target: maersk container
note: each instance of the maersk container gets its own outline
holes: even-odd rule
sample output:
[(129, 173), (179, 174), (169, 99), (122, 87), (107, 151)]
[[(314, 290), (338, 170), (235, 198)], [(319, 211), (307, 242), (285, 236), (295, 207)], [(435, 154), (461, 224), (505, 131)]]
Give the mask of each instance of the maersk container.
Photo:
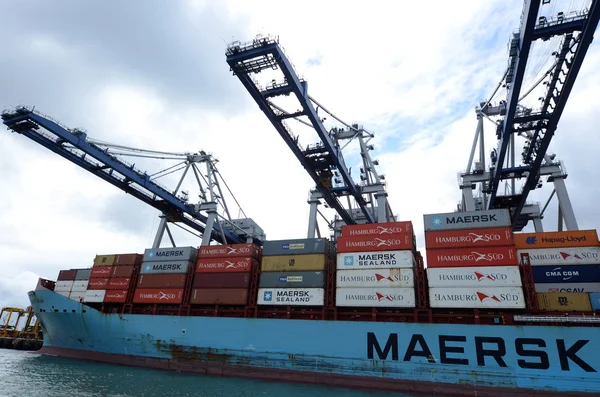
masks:
[(250, 280), (250, 273), (195, 273), (193, 281), (193, 288), (212, 288), (216, 289), (221, 288), (248, 288)]
[(414, 253), (409, 250), (402, 251), (387, 251), (383, 252), (379, 251), (364, 252), (337, 253), (337, 270), (362, 269), (378, 269), (401, 268), (412, 268), (415, 263)]
[(341, 307), (415, 307), (415, 293), (414, 288), (336, 288), (336, 306)]
[(63, 270), (59, 271), (59, 274), (57, 278), (57, 281), (70, 281), (75, 280), (77, 272), (77, 270), (72, 269), (70, 270)]
[(110, 278), (106, 289), (109, 290), (127, 290), (129, 287), (131, 280), (130, 278)]
[(141, 274), (138, 279), (137, 288), (147, 289), (156, 288), (184, 288), (187, 276), (186, 274)]
[(252, 271), (252, 265), (256, 265), (256, 259), (249, 257), (245, 258), (241, 257), (223, 258), (204, 258), (200, 257), (196, 264), (196, 272), (200, 273), (201, 272), (211, 273), (216, 272), (224, 272), (231, 273), (229, 272), (243, 273)]
[(491, 266), (487, 267), (468, 267), (452, 268), (448, 267), (440, 268), (427, 268), (428, 282), (430, 287), (473, 287), (486, 286), (509, 287), (518, 287), (522, 286), (521, 276), (518, 266)]
[(70, 280), (62, 280), (56, 282), (54, 290), (56, 292), (65, 292), (63, 291), (69, 292), (71, 291), (74, 283), (74, 281)]
[(193, 289), (190, 301), (191, 304), (207, 304), (214, 305), (212, 304), (229, 305), (247, 305), (248, 290), (244, 288), (240, 289)]
[(295, 239), (291, 240), (282, 240), (266, 241), (264, 242), (262, 254), (264, 259), (265, 256), (282, 255), (316, 254), (320, 254), (331, 255), (331, 249), (329, 240), (325, 239)]
[(514, 235), (516, 248), (521, 249), (558, 248), (573, 247), (585, 247), (599, 245), (597, 230), (579, 230), (577, 231), (547, 232), (533, 233), (518, 233)]
[(77, 302), (78, 302), (82, 301), (85, 297), (86, 291), (71, 291), (68, 297), (73, 300)]
[(116, 258), (116, 255), (96, 255), (95, 260), (94, 258), (93, 266), (113, 266)]
[(86, 291), (88, 286), (89, 280), (77, 280), (73, 282), (73, 287), (72, 285), (71, 291), (76, 292), (76, 291), (79, 292), (83, 291), (84, 292)]
[(414, 247), (414, 242), (411, 234), (397, 234), (396, 235), (376, 236), (341, 237), (338, 238), (337, 243), (337, 252), (340, 253), (354, 252), (385, 251), (412, 250)]
[(193, 266), (193, 263), (189, 261), (174, 261), (172, 262), (146, 262), (142, 263), (140, 270), (140, 274), (176, 274), (187, 273), (189, 266)]
[(576, 283), (580, 282), (589, 283), (600, 282), (600, 265), (558, 265), (554, 266), (536, 266), (531, 268), (535, 284), (542, 283), (559, 283), (563, 282), (568, 283)]
[(427, 268), (442, 267), (467, 267), (490, 266), (517, 266), (518, 262), (515, 248), (511, 246), (503, 247), (490, 247), (468, 248), (446, 249), (427, 250)]
[(110, 278), (91, 278), (88, 283), (88, 290), (105, 290), (107, 286), (109, 279)]
[(132, 275), (134, 270), (134, 266), (132, 265), (119, 265), (121, 266), (116, 266), (112, 267), (112, 268), (110, 276), (112, 278), (130, 278)]
[(536, 292), (582, 292), (591, 293), (600, 292), (600, 283), (536, 283), (535, 288)]
[(231, 244), (229, 245), (224, 245), (202, 246), (199, 249), (198, 257), (203, 259), (214, 258), (232, 258), (247, 257), (258, 258), (261, 249), (256, 244)]
[(106, 278), (110, 277), (113, 267), (105, 266), (96, 266), (98, 267), (94, 267), (91, 269), (90, 278)]
[(512, 227), (504, 228), (463, 229), (459, 230), (429, 231), (425, 233), (425, 241), (426, 249), (464, 248), (468, 247), (472, 248), (498, 246), (509, 246), (514, 244)]
[(177, 261), (194, 262), (197, 260), (198, 255), (198, 251), (195, 247), (187, 246), (189, 247), (166, 248), (146, 249), (143, 258), (143, 262), (173, 262)]
[(304, 271), (302, 272), (265, 272), (260, 274), (259, 283), (259, 288), (323, 288), (325, 284), (325, 277), (326, 273), (324, 271), (316, 272)]
[(91, 276), (92, 269), (78, 269), (75, 278), (75, 280), (89, 280), (89, 279)]
[(288, 255), (262, 256), (261, 271), (267, 271), (279, 272), (284, 271), (324, 271), (327, 259), (326, 255), (322, 254), (304, 254), (302, 255)]
[(107, 303), (125, 303), (126, 301), (127, 296), (128, 292), (127, 290), (107, 290), (104, 298), (104, 302)]
[(562, 292), (558, 293), (550, 292), (548, 293), (538, 293), (537, 295), (539, 308), (542, 310), (551, 311), (558, 311), (562, 312), (573, 311), (580, 311), (584, 312), (588, 311), (592, 311), (589, 295), (588, 293)]
[(338, 270), (336, 273), (336, 286), (339, 288), (369, 288), (402, 287), (406, 288), (410, 287), (414, 287), (414, 271), (409, 267), (404, 269), (376, 269), (354, 270)]
[(600, 311), (600, 292), (591, 292), (590, 294), (589, 292), (589, 297), (592, 308), (595, 311)]
[(184, 289), (158, 288), (155, 289), (137, 289), (134, 291), (133, 302), (135, 303), (168, 304), (180, 304), (182, 301)]
[(258, 290), (257, 303), (260, 305), (272, 305), (295, 306), (324, 306), (324, 288), (261, 288)]
[(106, 292), (106, 290), (90, 290), (88, 289), (85, 294), (85, 295), (83, 299), (84, 302), (95, 303), (99, 303), (103, 302)]
[(342, 225), (341, 230), (341, 236), (345, 237), (362, 236), (382, 236), (394, 234), (413, 234), (413, 227), (411, 221), (401, 221), (399, 222), (394, 222), (370, 224)]
[(591, 246), (587, 247), (560, 248), (552, 249), (535, 249), (517, 250), (518, 259), (521, 260), (521, 254), (528, 253), (531, 266), (560, 265), (566, 264), (569, 265), (575, 265), (579, 264), (583, 265), (594, 264), (600, 264), (600, 247), (596, 246)]
[(525, 309), (525, 301), (522, 288), (518, 287), (455, 287), (453, 288), (429, 288), (429, 295), (430, 307), (435, 308), (492, 308), (521, 309)]
[(445, 213), (435, 214), (428, 214), (424, 215), (424, 231), (469, 229), (484, 228), (493, 228), (508, 227), (512, 224), (509, 211), (506, 209), (495, 209), (493, 210), (478, 211)]
[(114, 265), (117, 266), (132, 266), (141, 263), (142, 255), (136, 254), (118, 254), (115, 259)]

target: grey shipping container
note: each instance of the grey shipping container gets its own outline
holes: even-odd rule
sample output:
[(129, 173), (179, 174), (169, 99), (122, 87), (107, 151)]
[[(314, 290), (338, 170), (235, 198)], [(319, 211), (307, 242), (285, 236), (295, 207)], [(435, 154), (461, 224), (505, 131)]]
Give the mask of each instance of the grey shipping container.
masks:
[(193, 263), (189, 261), (176, 261), (170, 262), (164, 261), (166, 262), (145, 262), (141, 264), (140, 274), (166, 274), (187, 273), (189, 267)]
[(76, 275), (75, 280), (89, 280), (91, 272), (92, 269), (78, 269)]
[(329, 240), (325, 239), (295, 239), (291, 240), (285, 240), (265, 241), (263, 247), (263, 256), (283, 255), (304, 254), (325, 254), (331, 257), (331, 246)]
[(198, 250), (193, 247), (178, 247), (176, 248), (169, 248), (147, 249), (145, 251), (143, 259), (143, 262), (175, 261), (196, 261), (198, 256)]
[(259, 288), (323, 288), (325, 284), (325, 272), (318, 272), (302, 271), (300, 272), (265, 272), (261, 273), (259, 283)]
[(488, 228), (506, 227), (511, 225), (510, 212), (506, 209), (495, 209), (493, 210), (462, 212), (458, 212), (435, 214), (428, 214), (424, 215), (424, 231), (449, 230)]

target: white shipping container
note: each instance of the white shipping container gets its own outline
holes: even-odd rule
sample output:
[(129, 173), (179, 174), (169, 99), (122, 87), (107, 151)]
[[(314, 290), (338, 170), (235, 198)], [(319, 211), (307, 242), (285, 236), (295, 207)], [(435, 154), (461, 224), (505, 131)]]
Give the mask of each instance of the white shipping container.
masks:
[(600, 247), (596, 246), (591, 246), (589, 247), (578, 247), (547, 249), (531, 249), (517, 250), (517, 256), (520, 262), (521, 260), (521, 254), (525, 253), (529, 254), (530, 263), (532, 266), (555, 265), (572, 264), (577, 265), (596, 264), (600, 264)]
[(88, 286), (89, 280), (75, 280), (72, 287), (71, 291), (74, 292), (84, 292), (86, 291)]
[(594, 292), (600, 292), (600, 283), (536, 283), (535, 286), (536, 292), (542, 293), (543, 292), (587, 292), (585, 293)]
[(80, 298), (81, 299), (85, 298), (86, 292), (84, 291), (72, 291), (69, 296), (69, 298), (78, 302), (80, 302)]
[(355, 252), (341, 253), (337, 254), (337, 269), (341, 270), (352, 269), (378, 269), (401, 268), (412, 268), (415, 262), (413, 252), (409, 250), (401, 250), (397, 251), (362, 252)]
[(354, 270), (338, 270), (336, 273), (336, 285), (338, 288), (342, 287), (346, 288), (351, 287), (414, 287), (414, 271), (409, 267), (404, 269), (376, 269)]
[(525, 308), (525, 301), (522, 288), (518, 287), (480, 287), (478, 288), (459, 287), (455, 288), (429, 288), (430, 307), (435, 308), (501, 308), (520, 309)]
[(261, 288), (258, 290), (257, 303), (260, 305), (309, 306), (324, 306), (324, 288)]
[(336, 288), (336, 306), (365, 307), (415, 307), (415, 292), (413, 288)]
[(74, 283), (74, 281), (70, 280), (66, 281), (57, 281), (55, 287), (54, 291), (57, 292), (70, 292)]
[(86, 302), (90, 302), (94, 303), (103, 302), (106, 292), (106, 290), (87, 290), (84, 297), (83, 301)]
[(522, 285), (521, 277), (518, 266), (489, 266), (485, 267), (437, 268), (428, 268), (427, 270), (429, 287), (467, 287), (490, 286), (507, 286), (518, 287)]
[(68, 298), (70, 294), (70, 291), (57, 291), (55, 290), (56, 293), (63, 296)]

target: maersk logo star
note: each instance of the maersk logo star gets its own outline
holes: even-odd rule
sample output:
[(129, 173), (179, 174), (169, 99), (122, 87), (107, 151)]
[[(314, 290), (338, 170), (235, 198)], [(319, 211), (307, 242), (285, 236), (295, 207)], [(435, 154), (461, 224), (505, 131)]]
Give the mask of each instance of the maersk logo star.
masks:
[(265, 291), (264, 294), (264, 300), (267, 301), (272, 301), (272, 292), (270, 291)]
[(344, 265), (347, 266), (352, 266), (354, 262), (354, 257), (352, 256), (345, 256), (344, 259)]
[(146, 265), (146, 271), (150, 271), (152, 267), (151, 265)]
[(435, 227), (441, 227), (443, 222), (442, 217), (437, 216), (432, 219), (432, 226)]

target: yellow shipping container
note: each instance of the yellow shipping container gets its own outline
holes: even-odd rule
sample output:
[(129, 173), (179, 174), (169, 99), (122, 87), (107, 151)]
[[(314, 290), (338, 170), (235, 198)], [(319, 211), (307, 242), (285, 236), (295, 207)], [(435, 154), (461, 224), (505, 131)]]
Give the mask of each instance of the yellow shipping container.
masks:
[(261, 266), (261, 271), (321, 271), (325, 269), (326, 259), (326, 254), (304, 254), (302, 255), (290, 255), (268, 256), (263, 256)]
[(591, 305), (588, 293), (572, 292), (549, 292), (547, 293), (537, 293), (538, 301), (540, 309), (550, 311), (592, 311)]
[(116, 255), (97, 255), (94, 260), (93, 265), (94, 266), (113, 266), (116, 259)]

